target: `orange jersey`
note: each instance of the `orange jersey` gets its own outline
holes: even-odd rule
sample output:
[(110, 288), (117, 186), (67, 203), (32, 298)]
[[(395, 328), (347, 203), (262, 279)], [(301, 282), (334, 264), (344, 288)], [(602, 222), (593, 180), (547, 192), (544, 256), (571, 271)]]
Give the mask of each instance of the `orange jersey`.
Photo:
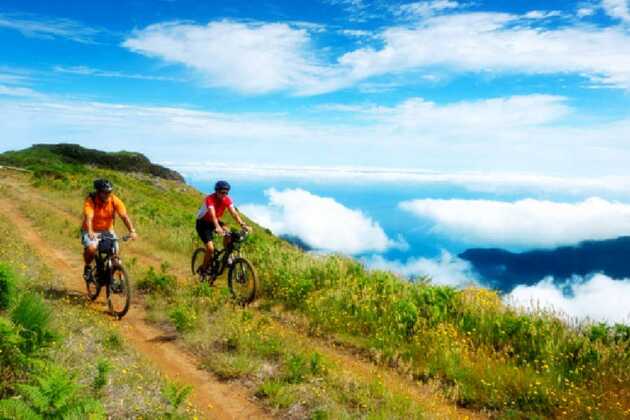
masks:
[[(113, 227), (116, 212), (120, 216), (126, 216), (126, 209), (124, 203), (116, 196), (112, 194), (105, 203), (97, 196), (89, 196), (84, 203), (83, 213), (85, 218), (92, 216), (92, 227), (94, 231), (102, 231), (111, 230)], [(88, 227), (85, 219), (84, 218), (83, 229), (87, 231)]]

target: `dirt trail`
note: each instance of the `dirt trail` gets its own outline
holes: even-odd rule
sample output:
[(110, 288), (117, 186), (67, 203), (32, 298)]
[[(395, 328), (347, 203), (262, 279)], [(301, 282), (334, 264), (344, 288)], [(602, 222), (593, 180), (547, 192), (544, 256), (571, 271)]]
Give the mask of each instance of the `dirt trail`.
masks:
[[(234, 419), (246, 418), (259, 419), (272, 417), (260, 407), (248, 399), (246, 390), (241, 385), (221, 382), (208, 372), (198, 369), (194, 356), (186, 352), (164, 336), (162, 331), (145, 322), (145, 311), (141, 305), (132, 304), (129, 314), (120, 322), (121, 333), (130, 343), (168, 377), (194, 387), (191, 400), (201, 414), (207, 418)], [(22, 215), (15, 203), (0, 196), (0, 212), (5, 214), (17, 229), (25, 241), (46, 263), (54, 271), (60, 275), (66, 289), (80, 293), (85, 293), (84, 285), (79, 276), (82, 271), (82, 263), (79, 256), (70, 256), (45, 241), (36, 230), (30, 220)]]

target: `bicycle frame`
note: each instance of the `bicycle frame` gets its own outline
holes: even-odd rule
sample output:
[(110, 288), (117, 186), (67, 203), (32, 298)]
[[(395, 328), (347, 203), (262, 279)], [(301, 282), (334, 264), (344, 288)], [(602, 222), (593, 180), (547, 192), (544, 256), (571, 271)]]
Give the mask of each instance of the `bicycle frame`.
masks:
[[(232, 259), (240, 255), (240, 246), (249, 234), (247, 231), (235, 232), (237, 233), (229, 232), (225, 233), (229, 236), (229, 241), (225, 248), (215, 251), (211, 268), (211, 275), (216, 278), (223, 274), (226, 268), (230, 265), (228, 260), (232, 257)], [(237, 239), (234, 238), (235, 235)]]
[[(113, 269), (122, 265), (122, 263), (119, 254), (119, 239), (112, 236), (110, 239), (112, 240), (112, 247), (104, 252), (97, 248), (97, 252), (95, 256), (96, 268), (96, 280), (102, 285), (106, 285), (111, 281)], [(129, 239), (126, 236), (122, 238), (123, 242)], [(99, 243), (103, 235), (98, 235)]]

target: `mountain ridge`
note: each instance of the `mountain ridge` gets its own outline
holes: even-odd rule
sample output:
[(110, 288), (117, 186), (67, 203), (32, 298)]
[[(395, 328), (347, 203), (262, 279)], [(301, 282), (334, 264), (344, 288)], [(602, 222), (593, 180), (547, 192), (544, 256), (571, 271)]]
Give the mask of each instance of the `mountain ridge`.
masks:
[(153, 163), (141, 153), (124, 151), (114, 152), (107, 152), (94, 149), (85, 148), (77, 144), (67, 143), (57, 144), (34, 144), (29, 148), (16, 151), (8, 151), (0, 154), (0, 164), (17, 166), (54, 176), (60, 174), (60, 167), (71, 165), (91, 165), (102, 168), (128, 172), (137, 172), (155, 176), (161, 178), (185, 183), (184, 177), (175, 170)]
[(583, 241), (573, 246), (564, 246), (551, 249), (542, 249), (526, 251), (517, 253), (499, 248), (472, 248), (460, 253), (459, 257), (471, 263), (478, 273), (493, 286), (503, 291), (508, 292), (518, 284), (532, 285), (549, 276), (561, 281), (575, 275), (584, 276), (594, 273), (601, 273), (613, 278), (630, 278), (630, 266), (627, 262), (627, 257), (630, 253), (630, 236), (621, 236), (613, 239)]

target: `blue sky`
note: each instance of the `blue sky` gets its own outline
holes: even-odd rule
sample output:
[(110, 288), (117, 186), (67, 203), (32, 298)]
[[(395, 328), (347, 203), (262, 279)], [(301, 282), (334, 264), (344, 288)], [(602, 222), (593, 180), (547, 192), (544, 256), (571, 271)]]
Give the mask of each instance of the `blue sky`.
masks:
[(4, 1), (0, 7), (0, 129), (3, 133), (2, 150), (26, 147), (32, 143), (66, 141), (109, 150), (132, 149), (185, 170), (211, 164), (381, 168), (444, 172), (511, 173), (564, 177), (625, 176), (630, 151), (630, 5), (627, 0), (502, 2), (439, 0), (412, 2), (349, 0), (237, 2), (163, 1), (92, 2), (74, 1)]

